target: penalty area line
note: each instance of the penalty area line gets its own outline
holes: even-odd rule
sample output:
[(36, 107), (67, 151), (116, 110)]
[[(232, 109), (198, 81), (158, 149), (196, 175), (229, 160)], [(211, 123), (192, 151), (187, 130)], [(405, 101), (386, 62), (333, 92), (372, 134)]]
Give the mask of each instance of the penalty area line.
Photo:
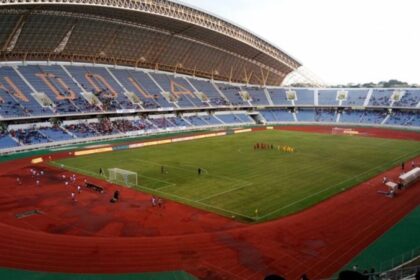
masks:
[(255, 221), (255, 217), (251, 217), (244, 214), (238, 213), (234, 211), (228, 210), (208, 204), (198, 201), (193, 200), (170, 193), (162, 191), (158, 189), (149, 189), (151, 188), (141, 186), (140, 188), (149, 192), (154, 193), (158, 193), (163, 194), (163, 196), (176, 198), (179, 201), (184, 201), (188, 202), (193, 205), (196, 204), (203, 206), (209, 209), (212, 209), (220, 211), (231, 215), (232, 216), (237, 216), (246, 218), (250, 220)]
[[(166, 188), (172, 186), (168, 184), (160, 188), (154, 189), (141, 185), (137, 185), (131, 184), (127, 187), (135, 187), (141, 190), (144, 190), (150, 193), (154, 193), (161, 194), (169, 198), (172, 197), (181, 202), (183, 201), (187, 202), (192, 205), (197, 204), (202, 206), (208, 209), (212, 209), (217, 210), (221, 212), (229, 214), (231, 216), (236, 216), (243, 217), (250, 220), (255, 221), (255, 217), (251, 217), (244, 214), (214, 206), (209, 204), (198, 201), (193, 200), (170, 193), (162, 191), (161, 188)], [(55, 162), (50, 163), (56, 167), (62, 167), (68, 171), (74, 171), (84, 175), (90, 176), (101, 179), (108, 179), (105, 177), (100, 177), (97, 173), (83, 169), (78, 168), (71, 166), (66, 165)], [(149, 177), (151, 179), (155, 179), (150, 177)]]
[[(182, 170), (188, 172), (195, 172), (193, 170), (176, 166), (171, 165), (163, 164), (156, 162), (134, 158), (128, 159), (131, 161), (143, 162), (152, 164), (160, 166), (164, 166), (169, 167), (175, 169)], [(214, 178), (227, 180), (239, 183), (242, 183), (245, 184), (250, 182), (244, 180), (232, 178), (227, 176), (218, 175), (214, 175), (207, 171), (209, 170), (202, 168), (201, 169), (206, 172), (207, 175)], [(192, 165), (188, 165), (184, 164), (181, 163), (181, 166), (188, 166), (193, 167)], [(118, 161), (121, 162), (123, 161)]]
[(197, 200), (197, 202), (201, 202), (218, 196), (232, 192), (238, 190), (242, 189), (249, 186), (253, 185), (255, 183), (249, 182), (248, 183), (242, 184), (237, 187), (236, 187), (232, 189), (211, 195), (207, 197), (203, 198), (199, 200)]

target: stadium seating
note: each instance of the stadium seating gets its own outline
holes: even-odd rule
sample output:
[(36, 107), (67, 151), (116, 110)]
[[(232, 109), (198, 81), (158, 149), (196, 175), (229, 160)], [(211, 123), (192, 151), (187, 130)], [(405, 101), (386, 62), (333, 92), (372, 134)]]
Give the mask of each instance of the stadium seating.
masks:
[(384, 120), (386, 116), (386, 112), (382, 111), (371, 111), (359, 110), (355, 111), (349, 110), (345, 110), (341, 115), (340, 122), (345, 123), (355, 123), (376, 124), (381, 124)]
[[(239, 85), (181, 76), (154, 71), (148, 72), (136, 69), (86, 65), (66, 65), (65, 64), (30, 64), (0, 67), (0, 120), (23, 118), (44, 117), (44, 121), (51, 117), (85, 114), (90, 114), (92, 119), (85, 121), (66, 119), (61, 126), (37, 125), (36, 130), (31, 126), (37, 121), (29, 120), (27, 125), (12, 127), (0, 135), (0, 149), (7, 149), (15, 147), (96, 137), (138, 133), (149, 131), (239, 125), (252, 125), (256, 122), (244, 111), (221, 111), (216, 109), (229, 107), (236, 110), (242, 107), (254, 106), (255, 113), (259, 112), (261, 121), (269, 123), (291, 123), (295, 122), (316, 123), (343, 123), (413, 127), (420, 127), (420, 117), (417, 109), (420, 104), (420, 89), (322, 89), (318, 90), (301, 88), (293, 89)], [(96, 112), (102, 113), (111, 112), (98, 119)], [(142, 117), (130, 115), (137, 112), (144, 114)], [(391, 113), (386, 110), (390, 107), (395, 109)], [(124, 115), (116, 117), (116, 113)], [(154, 115), (148, 115), (152, 110)]]
[(134, 109), (139, 108), (134, 104), (124, 95), (124, 91), (108, 72), (105, 67), (91, 67), (69, 66), (65, 66), (74, 78), (78, 81), (85, 91), (93, 93), (100, 101), (102, 104), (105, 111), (112, 111), (124, 109)]
[(239, 86), (230, 85), (222, 83), (215, 83), (218, 88), (228, 100), (230, 104), (235, 105), (247, 105), (246, 103), (240, 94), (242, 90)]
[(390, 106), (392, 102), (391, 97), (394, 91), (393, 89), (374, 89), (371, 97), (369, 101), (369, 105), (372, 106)]
[(205, 115), (200, 117), (202, 118), (202, 119), (210, 125), (220, 125), (223, 123), (213, 115)]
[(150, 118), (149, 120), (156, 128), (163, 129), (172, 128), (177, 126), (169, 120), (171, 119), (161, 116), (163, 117), (154, 118)]
[(11, 148), (19, 146), (19, 143), (14, 140), (9, 134), (8, 132), (0, 132), (0, 149), (4, 149)]
[(286, 89), (278, 88), (269, 88), (267, 90), (274, 105), (292, 105), (292, 101), (288, 100), (287, 98)]
[(28, 145), (39, 144), (51, 142), (53, 141), (50, 139), (35, 128), (28, 128), (26, 129), (19, 129), (10, 131), (10, 134), (16, 138), (23, 145)]
[(318, 122), (330, 122), (328, 123), (336, 122), (337, 116), (337, 111), (336, 113), (335, 109), (329, 109), (323, 108), (321, 109), (316, 109), (315, 114), (315, 121)]
[(222, 96), (220, 94), (213, 84), (209, 81), (208, 81), (197, 79), (188, 78), (188, 80), (197, 90), (198, 91), (204, 93), (207, 97), (209, 101), (212, 106), (222, 106), (229, 105), (229, 102)]
[(304, 108), (306, 109), (301, 109), (296, 112), (296, 117), (298, 121), (303, 122), (315, 122), (315, 111), (314, 109), (310, 109)]
[(4, 67), (0, 67), (0, 96), (3, 100), (0, 112), (2, 116), (11, 116), (15, 117), (24, 116), (32, 116), (49, 115), (53, 113), (50, 107), (42, 107), (38, 102), (31, 94), (33, 92), (12, 67), (6, 66)]
[(160, 90), (149, 77), (145, 74), (141, 72), (131, 70), (121, 69), (110, 69), (112, 73), (127, 90), (133, 93), (139, 98), (143, 108), (148, 109), (154, 109), (162, 107), (170, 107), (166, 101), (160, 93)]
[(183, 78), (171, 76), (164, 74), (151, 73), (154, 79), (166, 92), (170, 93), (172, 97), (176, 100), (178, 106), (183, 107), (207, 107), (208, 105), (200, 100), (194, 93), (195, 91), (189, 83)]
[(54, 127), (44, 127), (38, 128), (38, 131), (49, 139), (53, 141), (64, 141), (73, 139), (73, 137), (66, 132), (61, 128), (58, 126)]
[(90, 123), (86, 122), (82, 122), (84, 123), (65, 124), (64, 127), (65, 129), (74, 135), (78, 138), (85, 138), (92, 137), (100, 135), (99, 134)]
[(347, 90), (348, 94), (346, 99), (342, 101), (342, 106), (363, 106), (368, 94), (368, 90), (364, 89), (351, 89)]
[(390, 114), (390, 116), (385, 124), (392, 125), (409, 126), (414, 125), (414, 123), (419, 121), (419, 119), (420, 115), (413, 112), (403, 112), (395, 111)]
[(186, 120), (181, 117), (171, 117), (167, 119), (176, 126), (179, 127), (189, 127), (192, 125), (186, 121)]
[[(46, 73), (50, 73), (54, 75), (53, 80), (61, 80), (63, 83), (55, 82), (58, 89), (62, 88), (62, 94), (65, 96), (69, 94), (69, 92), (74, 92), (74, 98), (70, 99), (72, 104), (81, 112), (97, 112), (102, 110), (98, 106), (92, 105), (84, 98), (80, 95), (81, 89), (73, 80), (70, 76), (68, 76), (61, 66), (57, 65), (49, 65), (51, 66), (40, 65), (42, 72)], [(67, 88), (63, 87), (63, 84), (68, 87)]]
[(208, 124), (207, 122), (203, 120), (200, 116), (193, 115), (185, 117), (192, 125), (200, 127), (201, 126), (207, 126)]
[[(137, 84), (144, 87), (146, 94), (153, 95), (153, 98), (160, 108), (173, 108), (174, 104), (170, 103), (162, 94), (162, 90), (159, 87), (151, 78), (148, 74), (141, 71), (131, 71), (133, 70), (129, 71), (128, 72), (132, 81), (135, 83), (139, 83)], [(150, 97), (145, 99), (145, 100), (150, 102)], [(140, 95), (141, 98), (145, 98), (144, 95)]]
[(255, 87), (248, 87), (244, 89), (248, 92), (251, 98), (253, 106), (254, 105), (270, 105), (268, 100), (266, 96), (263, 88)]
[(263, 110), (259, 112), (268, 123), (276, 123), (289, 122), (293, 122), (295, 121), (293, 117), (292, 113), (285, 109), (281, 109), (283, 110)]
[(393, 104), (393, 107), (410, 107), (415, 108), (419, 103), (420, 105), (420, 90), (410, 89), (404, 91), (404, 95), (402, 96), (401, 100), (397, 101)]
[(305, 89), (297, 89), (296, 91), (295, 89), (297, 99), (295, 100), (295, 104), (298, 105), (314, 105), (314, 92), (313, 90)]
[(222, 125), (222, 122), (212, 115), (191, 115), (184, 117), (194, 126), (200, 127), (207, 126), (213, 126)]
[(319, 90), (318, 93), (318, 104), (321, 105), (332, 105), (336, 106), (340, 104), (339, 103), (337, 99), (337, 90)]
[(244, 113), (227, 113), (229, 114), (224, 113), (222, 114), (216, 114), (215, 116), (219, 119), (225, 124), (251, 124), (255, 122), (249, 117), (249, 116)]

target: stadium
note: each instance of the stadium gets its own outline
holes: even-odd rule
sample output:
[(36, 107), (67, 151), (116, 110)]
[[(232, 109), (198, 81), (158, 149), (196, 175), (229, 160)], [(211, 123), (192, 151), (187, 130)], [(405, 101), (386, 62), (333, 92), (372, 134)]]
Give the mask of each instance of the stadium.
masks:
[[(0, 271), (1, 279), (364, 279), (413, 279), (419, 265), (420, 167), (420, 88), (331, 88), (306, 71), (303, 64), (265, 39), (220, 17), (176, 1), (162, 0), (48, 0), (2, 0), (0, 4)], [(352, 278), (341, 278), (340, 270), (352, 274)], [(298, 87), (291, 85), (298, 82), (312, 86)]]

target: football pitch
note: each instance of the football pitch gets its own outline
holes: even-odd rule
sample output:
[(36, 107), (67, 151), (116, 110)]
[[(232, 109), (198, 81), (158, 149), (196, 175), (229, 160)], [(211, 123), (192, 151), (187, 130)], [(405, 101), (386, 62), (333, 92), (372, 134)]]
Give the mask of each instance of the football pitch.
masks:
[[(260, 222), (280, 217), (302, 210), (368, 179), (373, 176), (420, 154), (420, 146), (418, 142), (412, 141), (394, 140), (353, 136), (342, 136), (323, 134), (271, 130), (195, 140), (92, 155), (69, 158), (53, 162), (56, 166), (63, 164), (66, 169), (87, 175), (100, 178), (98, 171), (101, 167), (106, 171), (110, 168), (118, 168), (138, 172), (138, 185), (131, 187), (156, 195), (243, 221)], [(255, 143), (273, 144), (274, 149), (254, 150)], [(294, 148), (296, 152), (288, 153), (274, 148), (278, 146), (289, 146)], [(203, 171), (198, 175), (198, 167)]]

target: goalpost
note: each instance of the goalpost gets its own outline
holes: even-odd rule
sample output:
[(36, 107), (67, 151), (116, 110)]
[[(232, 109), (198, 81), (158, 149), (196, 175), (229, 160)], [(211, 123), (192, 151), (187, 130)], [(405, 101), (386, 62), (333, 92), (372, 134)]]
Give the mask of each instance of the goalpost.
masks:
[(138, 182), (138, 180), (137, 173), (132, 171), (122, 169), (118, 168), (110, 168), (109, 170), (108, 168), (109, 177), (109, 181), (111, 182), (118, 183), (122, 183), (127, 186), (137, 186)]
[(344, 134), (344, 132), (346, 129), (347, 128), (333, 127), (331, 133), (334, 135), (340, 135)]
[(331, 133), (333, 135), (356, 135), (360, 133), (358, 131), (351, 128), (347, 128), (333, 127)]

